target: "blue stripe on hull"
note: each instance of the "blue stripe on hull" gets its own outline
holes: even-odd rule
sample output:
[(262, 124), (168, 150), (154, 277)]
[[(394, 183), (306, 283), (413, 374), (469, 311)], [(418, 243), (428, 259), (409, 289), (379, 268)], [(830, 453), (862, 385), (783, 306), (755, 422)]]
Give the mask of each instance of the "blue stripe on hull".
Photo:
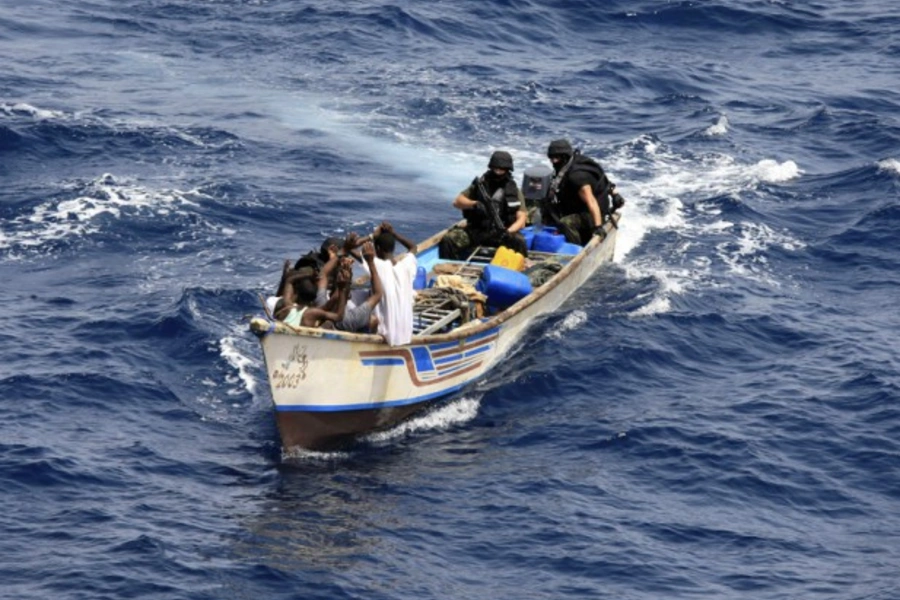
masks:
[(363, 366), (401, 366), (405, 365), (404, 359), (400, 358), (381, 358), (377, 359), (363, 359), (361, 362)]
[[(471, 344), (471, 343), (496, 334), (499, 332), (500, 327), (495, 327), (467, 337), (463, 341), (464, 344)], [(433, 352), (460, 346), (460, 341), (450, 341), (448, 342), (442, 342), (429, 345), (428, 348)]]
[[(447, 376), (470, 367), (473, 363), (472, 358), (489, 351), (493, 346), (493, 342), (437, 359), (432, 359), (432, 353), (444, 349), (461, 347), (460, 340), (423, 346), (414, 347), (410, 349), (417, 376), (421, 375), (425, 383), (430, 379)], [(387, 401), (352, 404), (332, 405), (305, 404), (301, 405), (275, 405), (276, 412), (341, 412), (406, 406), (429, 401), (456, 392), (476, 379), (472, 378), (458, 384), (416, 397)], [(406, 365), (406, 359), (396, 356), (361, 359), (361, 365), (372, 367), (401, 367)], [(483, 339), (498, 335), (500, 328), (493, 328), (465, 338), (463, 345), (469, 345)], [(455, 362), (460, 364), (446, 366)]]
[(416, 371), (419, 372), (424, 372), (434, 370), (435, 366), (432, 360), (431, 353), (427, 347), (416, 347), (411, 350), (414, 358)]
[(428, 394), (411, 398), (391, 401), (363, 403), (334, 406), (330, 405), (275, 405), (276, 412), (338, 412), (396, 407), (410, 405), (424, 402), (438, 398), (456, 392), (472, 381), (472, 379), (463, 383)]
[(470, 350), (438, 359), (434, 361), (435, 365), (442, 366), (465, 358), (469, 358), (483, 353), (488, 351), (492, 348), (488, 345)]

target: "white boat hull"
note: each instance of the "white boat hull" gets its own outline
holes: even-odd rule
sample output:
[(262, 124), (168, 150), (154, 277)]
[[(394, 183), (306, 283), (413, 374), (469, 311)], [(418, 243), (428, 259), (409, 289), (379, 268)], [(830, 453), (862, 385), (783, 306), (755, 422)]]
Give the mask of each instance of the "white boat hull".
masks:
[(536, 317), (555, 310), (604, 263), (612, 260), (617, 229), (608, 225), (608, 234), (603, 240), (596, 238), (551, 279), (508, 309), (483, 321), (473, 321), (448, 333), (415, 337), (409, 345), (390, 347), (379, 336), (347, 333), (317, 329), (293, 329), (281, 323), (258, 318), (251, 323), (251, 328), (260, 338), (282, 443), (287, 448), (298, 446), (311, 449), (329, 448), (346, 442), (349, 437), (390, 427), (436, 400), (457, 391), (482, 377), (511, 349)]

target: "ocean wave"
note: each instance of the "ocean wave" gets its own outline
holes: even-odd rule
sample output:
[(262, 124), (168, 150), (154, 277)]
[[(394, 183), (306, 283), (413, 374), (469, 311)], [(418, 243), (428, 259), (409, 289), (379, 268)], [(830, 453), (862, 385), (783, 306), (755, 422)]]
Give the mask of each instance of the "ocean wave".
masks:
[[(0, 480), (6, 484), (0, 550), (17, 560), (0, 567), (1, 597), (305, 597), (314, 598), (629, 597), (892, 598), (895, 564), (897, 428), (897, 189), (896, 6), (887, 0), (802, 6), (784, 1), (618, 1), (398, 3), (251, 0), (63, 3), (37, 0), (6, 6), (0, 22), (0, 175), (0, 295), (7, 319), (0, 340)], [(561, 136), (599, 161), (626, 199), (613, 262), (582, 285), (560, 310), (541, 317), (491, 373), (434, 410), (336, 454), (282, 449), (258, 341), (243, 318), (260, 310), (255, 291), (274, 287), (282, 261), (317, 246), (323, 237), (389, 219), (418, 240), (459, 217), (451, 202), (499, 147), (514, 153), (517, 176), (532, 165), (547, 165), (546, 144)]]
[(66, 116), (63, 111), (44, 109), (25, 103), (0, 103), (0, 114), (11, 117), (20, 117), (25, 116), (30, 117), (36, 120), (61, 120)]
[[(0, 235), (0, 250), (6, 251), (10, 257), (47, 252), (58, 252), (68, 247), (101, 242), (122, 244), (133, 238), (146, 238), (154, 230), (167, 239), (162, 243), (170, 246), (173, 237), (190, 239), (198, 235), (197, 227), (208, 230), (216, 229), (200, 217), (196, 209), (207, 197), (197, 190), (155, 190), (107, 173), (92, 180), (66, 183), (64, 190), (55, 192), (56, 198), (17, 208), (18, 215), (9, 218)], [(195, 226), (183, 233), (178, 231), (185, 221)]]

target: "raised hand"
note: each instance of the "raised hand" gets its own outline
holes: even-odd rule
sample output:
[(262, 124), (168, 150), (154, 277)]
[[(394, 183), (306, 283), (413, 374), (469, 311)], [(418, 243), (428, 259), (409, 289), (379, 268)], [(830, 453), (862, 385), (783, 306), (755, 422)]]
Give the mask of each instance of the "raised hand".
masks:
[(347, 260), (343, 260), (335, 277), (335, 282), (337, 286), (341, 287), (350, 285), (352, 277), (352, 258)]
[(372, 241), (367, 241), (362, 245), (361, 251), (363, 258), (368, 262), (376, 256), (374, 245)]
[(358, 234), (354, 232), (350, 232), (345, 238), (344, 247), (343, 249), (345, 253), (348, 253), (359, 245), (359, 238)]

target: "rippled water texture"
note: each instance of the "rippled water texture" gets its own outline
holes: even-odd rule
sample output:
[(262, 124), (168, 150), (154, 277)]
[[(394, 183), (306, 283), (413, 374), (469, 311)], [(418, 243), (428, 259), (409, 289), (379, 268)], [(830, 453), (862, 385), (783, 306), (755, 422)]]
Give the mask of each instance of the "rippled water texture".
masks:
[[(0, 7), (0, 311), (0, 598), (330, 599), (613, 598), (895, 599), (900, 597), (900, 376), (898, 291), (900, 207), (900, 9), (886, 0), (798, 3), (746, 0), (727, 2), (426, 2), (398, 4), (274, 0), (33, 2)], [(517, 172), (542, 163), (547, 142), (564, 136), (602, 163), (627, 200), (614, 264), (598, 272), (561, 310), (535, 323), (514, 353), (489, 376), (414, 421), (336, 453), (283, 452), (278, 438), (260, 350), (245, 318), (260, 312), (258, 295), (275, 287), (281, 263), (319, 245), (324, 236), (365, 229), (385, 219), (418, 240), (459, 217), (450, 204), (498, 147), (513, 153)]]

